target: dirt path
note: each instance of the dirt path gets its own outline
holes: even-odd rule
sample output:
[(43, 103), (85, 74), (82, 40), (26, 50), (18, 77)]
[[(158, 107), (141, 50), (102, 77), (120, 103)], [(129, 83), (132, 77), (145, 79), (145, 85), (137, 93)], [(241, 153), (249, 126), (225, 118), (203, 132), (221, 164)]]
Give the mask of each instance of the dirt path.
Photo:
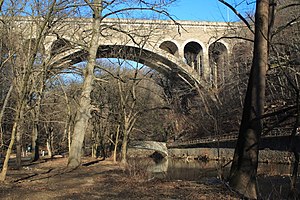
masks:
[[(160, 199), (164, 200), (171, 199), (227, 199), (240, 199), (232, 193), (221, 183), (217, 180), (208, 180), (201, 182), (179, 181), (167, 181), (150, 178), (141, 173), (137, 173), (115, 164), (110, 161), (100, 161), (90, 165), (81, 167), (72, 171), (65, 169), (66, 162), (66, 158), (61, 158), (25, 167), (21, 170), (10, 170), (7, 178), (8, 182), (0, 185), (0, 199), (11, 200), (27, 199), (34, 200), (44, 200), (53, 199), (57, 200), (76, 199), (84, 199), (86, 200), (95, 199)], [(84, 162), (91, 162), (91, 159), (85, 159)]]

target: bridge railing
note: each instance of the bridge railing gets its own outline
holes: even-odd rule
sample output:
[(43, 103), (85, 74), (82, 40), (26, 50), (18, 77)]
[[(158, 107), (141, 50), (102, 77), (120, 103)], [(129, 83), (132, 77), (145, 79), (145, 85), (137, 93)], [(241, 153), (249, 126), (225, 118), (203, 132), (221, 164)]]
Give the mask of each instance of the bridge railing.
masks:
[[(182, 140), (176, 141), (167, 145), (169, 147), (184, 146), (188, 146), (198, 144), (202, 144), (213, 143), (229, 141), (237, 140), (238, 136), (239, 135), (235, 133), (231, 133), (229, 134), (214, 136), (208, 136), (197, 139), (184, 141)], [(271, 130), (273, 131), (268, 131), (267, 134), (262, 134), (261, 138), (266, 138), (284, 136), (288, 136), (291, 134), (292, 128), (279, 128), (275, 129)]]

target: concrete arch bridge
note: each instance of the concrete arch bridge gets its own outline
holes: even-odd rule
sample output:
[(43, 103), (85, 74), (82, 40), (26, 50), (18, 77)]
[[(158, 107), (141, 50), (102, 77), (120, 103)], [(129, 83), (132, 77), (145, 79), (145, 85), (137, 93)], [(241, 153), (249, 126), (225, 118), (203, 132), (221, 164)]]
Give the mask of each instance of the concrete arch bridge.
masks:
[[(206, 89), (221, 84), (225, 77), (228, 70), (226, 64), (230, 57), (235, 44), (239, 41), (219, 38), (226, 37), (243, 36), (246, 32), (243, 26), (239, 23), (204, 22), (186, 21), (178, 21), (179, 26), (168, 20), (144, 20), (122, 19), (106, 19), (102, 21), (101, 30), (101, 37), (98, 42), (98, 58), (120, 58), (132, 60), (146, 65), (169, 77), (177, 77), (193, 88), (196, 85)], [(49, 64), (52, 68), (61, 69), (86, 60), (88, 55), (87, 51), (89, 42), (91, 38), (92, 26), (92, 19), (69, 18), (58, 22), (51, 29), (47, 35), (40, 50), (43, 55), (49, 60)], [(26, 40), (24, 44), (34, 42), (36, 33), (39, 28), (39, 18), (34, 18), (21, 17), (15, 19), (16, 31), (25, 36)]]

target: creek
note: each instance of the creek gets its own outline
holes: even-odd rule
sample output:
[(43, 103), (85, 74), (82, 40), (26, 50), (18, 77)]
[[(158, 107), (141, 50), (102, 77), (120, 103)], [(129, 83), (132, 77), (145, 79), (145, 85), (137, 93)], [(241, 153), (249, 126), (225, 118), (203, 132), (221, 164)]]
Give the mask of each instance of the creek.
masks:
[[(221, 163), (217, 161), (206, 161), (206, 162), (195, 160), (190, 160), (169, 158), (165, 158), (159, 161), (155, 161), (151, 158), (132, 158), (128, 161), (130, 165), (140, 169), (146, 169), (150, 177), (160, 178), (161, 179), (173, 181), (195, 181), (199, 182), (220, 180), (221, 178), (226, 180), (230, 170), (230, 164), (223, 168), (219, 167), (228, 164), (226, 163)], [(291, 165), (285, 164), (275, 164), (259, 163), (258, 172), (258, 183), (260, 195), (262, 199), (268, 198), (271, 194), (272, 197), (278, 197), (287, 196), (288, 191), (290, 186)]]

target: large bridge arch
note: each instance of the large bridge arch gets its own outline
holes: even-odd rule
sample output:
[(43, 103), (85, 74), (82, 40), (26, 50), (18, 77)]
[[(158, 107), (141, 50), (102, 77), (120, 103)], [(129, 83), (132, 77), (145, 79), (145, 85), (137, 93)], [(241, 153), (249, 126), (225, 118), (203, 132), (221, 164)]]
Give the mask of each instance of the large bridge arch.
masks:
[[(166, 53), (165, 50), (159, 49), (155, 49), (140, 48), (135, 46), (125, 45), (100, 45), (97, 54), (97, 58), (118, 58), (131, 60), (145, 65), (158, 71), (159, 72), (168, 76), (172, 75), (174, 79), (175, 77), (184, 82), (191, 87), (195, 88), (195, 84), (196, 85), (201, 88), (205, 89), (209, 88), (204, 80), (202, 80), (198, 73), (185, 63), (179, 58), (169, 53)], [(73, 65), (80, 62), (88, 60), (87, 59), (88, 52), (80, 47), (74, 47), (74, 48), (61, 53), (56, 54), (52, 61), (52, 66), (55, 68), (61, 68), (65, 65)]]

